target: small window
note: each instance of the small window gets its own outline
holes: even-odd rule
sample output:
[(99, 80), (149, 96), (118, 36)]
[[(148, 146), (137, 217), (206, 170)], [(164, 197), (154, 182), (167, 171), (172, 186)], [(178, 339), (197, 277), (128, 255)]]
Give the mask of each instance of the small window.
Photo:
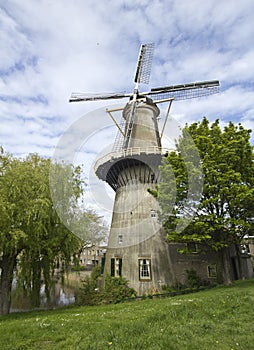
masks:
[(156, 218), (156, 211), (155, 210), (151, 210), (151, 216), (152, 218)]
[(151, 259), (139, 259), (139, 279), (142, 280), (151, 280)]
[(242, 246), (241, 244), (242, 254), (246, 255), (250, 254), (250, 251), (249, 244), (243, 244)]
[(116, 277), (120, 277), (122, 274), (122, 258), (111, 258), (111, 276)]
[(211, 278), (216, 278), (217, 276), (217, 272), (216, 265), (208, 265), (207, 270), (208, 268), (208, 277)]
[(186, 245), (188, 252), (193, 253), (198, 253), (198, 244), (194, 242), (188, 242)]
[(118, 244), (122, 244), (123, 242), (123, 236), (124, 235), (120, 234), (118, 236)]

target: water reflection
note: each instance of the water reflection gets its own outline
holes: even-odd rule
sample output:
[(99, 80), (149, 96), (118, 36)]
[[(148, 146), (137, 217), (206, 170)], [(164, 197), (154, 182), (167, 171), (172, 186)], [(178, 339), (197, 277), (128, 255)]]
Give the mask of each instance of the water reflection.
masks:
[[(75, 300), (74, 290), (70, 287), (66, 287), (59, 283), (57, 283), (53, 289), (51, 293), (51, 298), (50, 305), (48, 304), (45, 291), (45, 284), (42, 284), (40, 292), (41, 304), (40, 308), (36, 308), (36, 310), (41, 310), (49, 308), (54, 308), (66, 306), (73, 304)], [(12, 299), (12, 303), (10, 312), (17, 312), (33, 310), (29, 306), (29, 299), (23, 296), (17, 295), (16, 286), (16, 282), (13, 283)]]

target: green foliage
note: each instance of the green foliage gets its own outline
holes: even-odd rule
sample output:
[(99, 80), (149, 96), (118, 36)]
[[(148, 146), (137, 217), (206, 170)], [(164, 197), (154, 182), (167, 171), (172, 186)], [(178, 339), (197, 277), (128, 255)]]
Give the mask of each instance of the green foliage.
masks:
[(201, 278), (198, 275), (196, 270), (192, 269), (185, 271), (186, 277), (186, 285), (191, 288), (197, 288), (201, 286), (202, 284)]
[(45, 292), (50, 303), (50, 294), (56, 281), (56, 276), (55, 272), (63, 274), (67, 268), (71, 259), (77, 261), (76, 253), (82, 249), (85, 241), (94, 239), (96, 242), (106, 237), (106, 228), (101, 219), (93, 210), (81, 210), (78, 206), (78, 201), (84, 190), (84, 183), (81, 177), (81, 168), (68, 164), (58, 164), (34, 154), (28, 156), (24, 159), (19, 159), (7, 154), (0, 147), (0, 265), (2, 272), (0, 279), (0, 313), (9, 313), (11, 287), (14, 271), (16, 272), (17, 286), (18, 290), (30, 298), (31, 307), (38, 307), (40, 303), (40, 297), (41, 279), (45, 284)]
[(120, 350), (180, 350), (185, 349), (192, 350), (201, 349), (240, 350), (253, 348), (253, 332), (252, 334), (254, 311), (252, 306), (254, 297), (254, 280), (237, 282), (229, 287), (217, 287), (213, 289), (191, 294), (162, 299), (150, 299), (136, 302), (105, 305), (90, 307), (71, 307), (58, 310), (13, 314), (0, 318), (0, 328), (1, 350), (12, 350), (25, 349), (72, 350), (76, 349), (85, 350), (111, 349)]
[[(0, 156), (0, 214), (1, 218), (0, 225), (0, 265), (2, 269), (0, 280), (0, 294), (1, 298), (0, 313), (8, 313), (10, 305), (10, 291), (13, 274), (18, 264), (16, 275), (18, 284), (31, 299), (32, 306), (39, 306), (40, 296), (41, 278), (45, 283), (46, 293), (49, 298), (53, 280), (54, 271), (59, 263), (65, 269), (73, 253), (79, 247), (80, 241), (60, 221), (52, 202), (49, 185), (49, 176), (51, 164), (50, 160), (42, 158), (35, 154), (29, 156), (24, 159), (18, 159), (2, 152)], [(79, 173), (73, 166), (68, 166), (69, 178), (78, 197), (81, 192), (79, 177)], [(71, 201), (68, 208), (66, 205), (66, 210), (71, 210)]]
[(185, 280), (184, 284), (177, 282), (173, 285), (169, 286), (165, 285), (161, 287), (164, 293), (176, 293), (177, 295), (186, 294), (193, 291), (193, 290), (204, 289), (208, 288), (213, 287), (217, 284), (210, 282), (206, 280), (202, 280), (195, 269), (189, 269), (185, 270)]
[(85, 269), (85, 267), (78, 264), (76, 265), (75, 263), (75, 265), (71, 267), (71, 271), (78, 272), (86, 270)]
[(83, 286), (82, 287), (76, 294), (75, 296), (76, 304), (79, 305), (95, 305), (99, 303), (100, 297), (99, 292), (98, 294), (97, 280), (92, 278), (91, 276), (86, 276), (82, 282)]
[(101, 299), (101, 295), (99, 291), (99, 282), (98, 282), (101, 278), (101, 268), (98, 264), (98, 266), (95, 266), (90, 275), (86, 275), (84, 279), (82, 281), (82, 288), (79, 288), (79, 290), (75, 295), (75, 303), (78, 305), (95, 305), (99, 303)]
[(102, 286), (101, 270), (100, 266), (96, 266), (93, 270), (90, 276), (86, 276), (83, 282), (83, 286), (80, 290), (76, 297), (76, 301), (78, 305), (92, 305), (101, 304), (116, 303), (124, 299), (136, 296), (136, 291), (128, 286), (128, 281), (121, 277), (113, 277), (109, 275), (106, 275), (104, 285)]
[(94, 267), (91, 273), (91, 279), (96, 280), (94, 281), (98, 281), (98, 280), (101, 276), (101, 267), (102, 266), (98, 265)]
[[(217, 119), (211, 126), (205, 117), (200, 123), (194, 123), (184, 128), (183, 133), (176, 146), (176, 151), (171, 153), (164, 159), (160, 170), (162, 181), (158, 186), (157, 197), (160, 204), (162, 213), (160, 218), (167, 233), (169, 241), (202, 243), (203, 248), (211, 248), (217, 252), (233, 244), (239, 244), (245, 235), (252, 234), (254, 227), (254, 203), (253, 199), (254, 193), (254, 157), (253, 148), (250, 143), (250, 130), (245, 129), (241, 124), (235, 125), (231, 122), (222, 130)], [(190, 138), (195, 142), (195, 151)], [(195, 187), (192, 183), (196, 183), (196, 195)], [(199, 155), (195, 154), (198, 149)]]
[(105, 303), (115, 303), (120, 301), (126, 298), (128, 298), (136, 296), (136, 291), (132, 288), (128, 287), (128, 281), (122, 277), (113, 277), (109, 275), (107, 275), (105, 279), (105, 283), (104, 287), (102, 291), (102, 302)]

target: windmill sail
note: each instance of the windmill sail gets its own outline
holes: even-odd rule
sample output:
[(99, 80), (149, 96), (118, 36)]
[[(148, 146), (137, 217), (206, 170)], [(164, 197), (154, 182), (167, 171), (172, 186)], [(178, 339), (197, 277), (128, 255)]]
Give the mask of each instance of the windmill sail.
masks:
[(145, 44), (141, 45), (140, 53), (139, 55), (137, 67), (134, 80), (135, 83), (139, 83), (148, 84), (149, 82), (151, 70), (154, 48), (154, 43), (149, 43), (151, 44)]
[(132, 96), (132, 94), (130, 93), (107, 93), (99, 94), (101, 93), (96, 94), (90, 93), (84, 93), (74, 92), (76, 93), (72, 93), (71, 98), (70, 96), (69, 102), (73, 102), (92, 101), (100, 100), (117, 99), (121, 99), (123, 98)]
[(208, 81), (198, 82), (186, 84), (170, 86), (165, 87), (153, 88), (146, 95), (150, 97), (154, 100), (164, 99), (173, 97), (175, 101), (176, 100), (180, 100), (196, 98), (210, 95), (219, 92), (219, 80), (214, 80), (212, 81)]

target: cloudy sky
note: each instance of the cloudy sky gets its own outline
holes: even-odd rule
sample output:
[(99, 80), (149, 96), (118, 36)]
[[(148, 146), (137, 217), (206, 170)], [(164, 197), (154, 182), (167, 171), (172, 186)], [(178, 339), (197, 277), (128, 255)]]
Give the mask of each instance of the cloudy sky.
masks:
[[(223, 125), (229, 121), (240, 122), (246, 127), (254, 129), (254, 43), (254, 0), (191, 0), (110, 0), (106, 1), (80, 0), (0, 0), (0, 143), (6, 151), (18, 156), (22, 156), (36, 152), (42, 156), (53, 157), (58, 143), (75, 125), (83, 135), (83, 156), (77, 154), (73, 155), (76, 161), (86, 162), (86, 177), (92, 176), (91, 165), (97, 154), (101, 152), (114, 141), (115, 129), (109, 126), (110, 120), (104, 111), (105, 106), (114, 103), (106, 102), (68, 103), (72, 91), (91, 92), (131, 92), (133, 88), (133, 81), (140, 44), (154, 42), (155, 47), (150, 86), (140, 86), (146, 92), (149, 88), (207, 80), (220, 79), (221, 93), (206, 98), (175, 102), (170, 115), (180, 123), (199, 121), (205, 115), (211, 120), (220, 118)], [(100, 109), (97, 114), (92, 111)], [(70, 146), (73, 140), (68, 139)]]

